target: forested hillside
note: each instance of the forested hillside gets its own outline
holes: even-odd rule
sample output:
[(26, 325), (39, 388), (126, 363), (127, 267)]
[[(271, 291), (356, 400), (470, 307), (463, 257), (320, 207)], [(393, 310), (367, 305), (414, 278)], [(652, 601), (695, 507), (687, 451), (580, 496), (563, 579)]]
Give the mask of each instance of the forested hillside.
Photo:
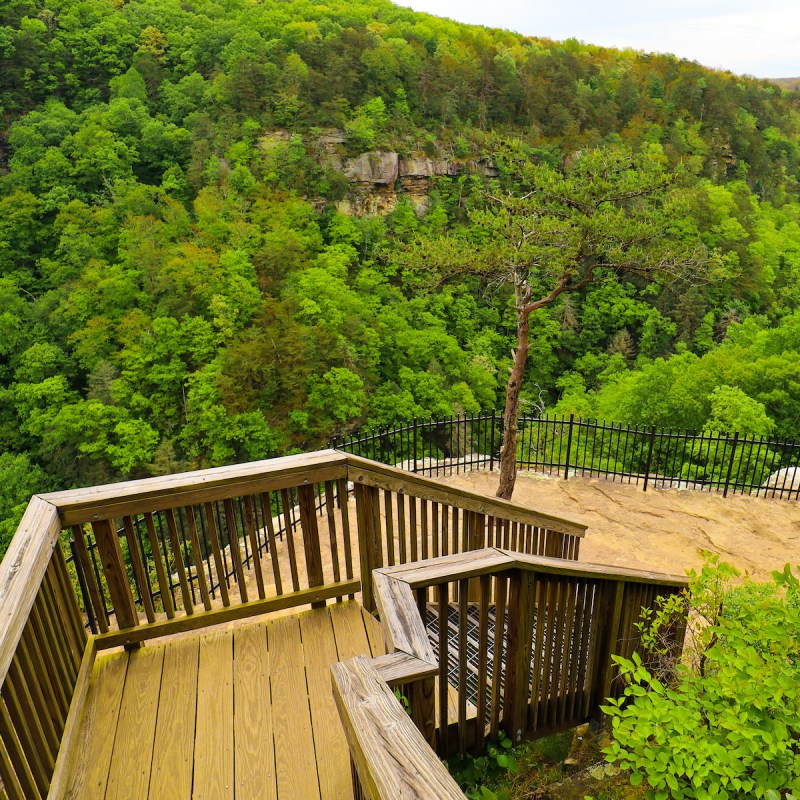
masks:
[[(0, 549), (29, 493), (257, 458), (324, 444), (329, 436), (358, 426), (500, 405), (516, 328), (508, 289), (469, 275), (431, 287), (416, 252), (447, 232), (485, 241), (480, 212), (495, 192), (522, 192), (514, 166), (521, 158), (555, 171), (570, 167), (587, 148), (629, 149), (672, 178), (669, 199), (659, 212), (672, 239), (705, 249), (710, 267), (703, 279), (662, 284), (605, 274), (587, 289), (531, 316), (532, 347), (524, 393), (527, 402), (613, 418), (695, 427), (732, 426), (782, 436), (800, 436), (800, 139), (800, 96), (769, 83), (716, 72), (673, 58), (541, 40), (440, 20), (377, 0), (317, 5), (296, 0), (177, 2), (173, 0), (11, 0), (0, 7), (0, 516)], [(359, 154), (377, 151), (422, 167), (374, 186), (356, 168)], [(372, 191), (390, 192), (380, 214), (351, 214)]]

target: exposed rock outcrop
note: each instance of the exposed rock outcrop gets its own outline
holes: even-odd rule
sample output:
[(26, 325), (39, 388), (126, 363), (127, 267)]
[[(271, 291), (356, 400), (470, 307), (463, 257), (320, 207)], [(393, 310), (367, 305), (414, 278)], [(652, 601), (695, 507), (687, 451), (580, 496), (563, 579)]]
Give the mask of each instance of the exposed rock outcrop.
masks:
[(397, 205), (399, 197), (406, 196), (420, 215), (426, 213), (432, 183), (439, 177), (455, 177), (465, 172), (478, 174), (487, 177), (497, 177), (498, 171), (490, 159), (484, 158), (473, 161), (437, 158), (420, 153), (403, 156), (391, 151), (369, 151), (350, 158), (343, 153), (346, 140), (345, 132), (329, 129), (317, 138), (315, 145), (317, 156), (326, 166), (344, 175), (350, 183), (351, 190), (347, 197), (337, 202), (337, 209), (349, 215), (384, 215), (390, 213)]

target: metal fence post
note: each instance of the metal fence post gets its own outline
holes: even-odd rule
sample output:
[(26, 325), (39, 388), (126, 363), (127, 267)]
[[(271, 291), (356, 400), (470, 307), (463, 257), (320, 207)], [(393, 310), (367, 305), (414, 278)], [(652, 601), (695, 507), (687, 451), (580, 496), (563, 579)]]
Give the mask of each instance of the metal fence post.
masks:
[(491, 419), (491, 431), (490, 454), (490, 471), (493, 471), (494, 467), (495, 438), (496, 412), (493, 408)]
[(573, 434), (574, 416), (574, 412), (570, 416), (569, 424), (567, 445), (565, 462), (564, 473), (564, 479), (567, 480), (568, 476), (571, 447)]
[(737, 430), (734, 435), (734, 436), (730, 460), (728, 467), (723, 493), (723, 497), (727, 497), (731, 475), (732, 473), (739, 434)]
[(646, 492), (648, 484), (653, 449), (657, 429), (655, 423), (652, 427), (650, 436), (645, 472), (645, 477), (643, 491)]
[(416, 474), (417, 472), (417, 418), (414, 416), (413, 423), (413, 473)]

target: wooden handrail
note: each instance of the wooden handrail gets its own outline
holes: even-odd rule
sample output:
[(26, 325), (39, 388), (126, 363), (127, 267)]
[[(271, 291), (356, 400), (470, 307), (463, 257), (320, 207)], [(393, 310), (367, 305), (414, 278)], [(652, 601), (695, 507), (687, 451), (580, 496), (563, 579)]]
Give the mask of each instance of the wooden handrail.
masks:
[(40, 497), (33, 497), (29, 504), (8, 550), (0, 566), (0, 648), (0, 686), (4, 681), (48, 566), (61, 529), (57, 507)]
[[(366, 657), (362, 656), (332, 666), (334, 695), (344, 727), (360, 787), (359, 797), (369, 800), (415, 800), (464, 800), (465, 796), (398, 702), (391, 690)], [(374, 758), (375, 753), (380, 753), (382, 757)]]
[(360, 457), (347, 454), (348, 479), (354, 483), (361, 483), (446, 504), (485, 515), (513, 521), (579, 537), (585, 537), (588, 524), (576, 519), (568, 519), (530, 508), (514, 502), (485, 496), (447, 483), (437, 479), (422, 476)]
[(290, 456), (210, 469), (46, 494), (40, 497), (58, 508), (64, 526), (173, 508), (194, 503), (207, 502), (265, 491), (275, 491), (300, 485), (318, 483), (344, 477), (347, 456), (334, 450), (323, 450), (307, 454)]
[[(641, 607), (653, 608), (658, 592), (667, 595), (682, 591), (688, 583), (684, 577), (591, 564), (586, 565), (492, 548), (378, 570), (373, 573), (375, 597), (390, 654), (370, 662), (374, 672), (368, 672), (365, 663), (350, 660), (333, 667), (334, 685), (361, 791), (374, 800), (393, 800), (397, 787), (414, 780), (418, 763), (397, 760), (398, 755), (427, 742), (429, 749), (419, 754), (424, 769), (428, 769), (437, 743), (442, 756), (449, 752), (448, 700), (450, 669), (441, 657), (452, 625), (448, 586), (452, 584), (457, 594), (459, 683), (458, 692), (457, 749), (481, 753), (486, 735), (495, 735), (502, 724), (514, 740), (542, 735), (585, 721), (608, 695), (615, 693), (612, 654), (619, 653), (628, 657), (639, 647), (636, 625)], [(357, 726), (380, 727), (360, 715), (355, 702), (391, 704), (387, 698), (388, 686), (402, 684), (410, 695), (416, 730), (404, 729), (402, 736), (409, 740), (398, 746), (395, 735), (371, 729), (360, 737)], [(467, 720), (466, 651), (469, 609), (474, 608), (479, 622), (469, 635), (478, 642), (476, 718)], [(433, 652), (422, 614), (432, 591), (438, 603), (439, 657)], [(492, 597), (496, 636), (490, 647), (487, 627)], [(444, 789), (442, 794), (421, 792), (408, 797), (452, 797)], [(479, 579), (478, 601), (471, 597), (470, 582)], [(386, 716), (392, 721), (402, 710), (396, 701)], [(392, 781), (381, 788), (375, 776), (392, 775)], [(438, 674), (438, 698), (433, 697), (432, 676)], [(679, 625), (675, 635), (679, 648), (683, 632)], [(489, 672), (490, 648), (493, 652), (492, 676)], [(438, 731), (435, 718), (438, 699)]]

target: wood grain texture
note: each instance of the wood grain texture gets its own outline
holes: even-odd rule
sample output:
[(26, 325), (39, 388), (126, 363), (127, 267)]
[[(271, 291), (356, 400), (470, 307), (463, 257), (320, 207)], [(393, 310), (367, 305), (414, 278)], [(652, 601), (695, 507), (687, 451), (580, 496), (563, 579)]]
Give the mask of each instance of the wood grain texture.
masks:
[(57, 507), (36, 496), (31, 499), (3, 560), (0, 564), (0, 630), (4, 632), (0, 640), (0, 685), (4, 679), (27, 621), (61, 529)]
[(208, 634), (201, 638), (199, 648), (199, 658), (196, 726), (194, 752), (194, 781), (191, 800), (234, 800), (234, 759), (233, 636), (231, 630)]
[[(259, 623), (236, 630), (234, 634), (234, 734), (235, 756), (235, 800), (273, 800), (277, 798), (270, 681), (270, 654), (268, 650), (266, 625)], [(275, 686), (275, 692), (283, 691), (280, 686)]]
[(117, 623), (120, 629), (135, 627), (139, 621), (118, 537), (112, 524), (105, 520), (99, 520), (92, 525), (105, 579), (109, 592)]
[(270, 622), (267, 632), (270, 655), (271, 685), (277, 688), (272, 698), (273, 722), (275, 730), (281, 733), (275, 736), (275, 757), (278, 797), (282, 800), (319, 800), (320, 796), (315, 759), (314, 743), (308, 701), (302, 644), (299, 624), (296, 617), (286, 617)]
[(346, 456), (333, 450), (323, 450), (312, 453), (289, 456), (261, 461), (105, 485), (40, 495), (42, 500), (58, 507), (63, 525), (149, 512), (296, 486), (306, 480), (313, 483), (345, 477)]
[(97, 658), (94, 664), (77, 741), (69, 754), (67, 789), (64, 795), (66, 800), (95, 800), (99, 797), (104, 797), (116, 734), (119, 710), (122, 699), (129, 657), (127, 653), (114, 653)]
[[(352, 788), (349, 770), (349, 754), (333, 696), (330, 680), (330, 667), (338, 660), (337, 649), (332, 622), (327, 610), (317, 614), (313, 611), (303, 614), (299, 617), (313, 730), (320, 794), (322, 800), (344, 800), (351, 796)], [(360, 618), (359, 609), (353, 608), (354, 615)]]
[[(73, 694), (67, 719), (61, 738), (48, 796), (52, 800), (57, 800), (66, 794), (71, 759), (80, 739), (81, 724), (84, 717), (85, 709), (97, 651), (93, 640), (89, 639), (85, 649)], [(40, 717), (41, 723), (47, 722), (44, 718)]]
[(160, 800), (165, 797), (186, 800), (191, 796), (194, 757), (194, 735), (196, 719), (199, 654), (199, 640), (196, 638), (173, 640), (165, 648), (163, 658), (162, 683), (156, 723), (149, 791), (149, 800)]
[(412, 588), (432, 586), (468, 577), (478, 577), (483, 574), (494, 573), (516, 567), (516, 553), (501, 551), (492, 548), (486, 548), (480, 550), (461, 552), (421, 562), (383, 569), (382, 573), (410, 584)]
[(464, 795), (398, 702), (390, 688), (381, 679), (366, 657), (359, 657), (332, 667), (335, 697), (357, 773), (366, 796), (374, 800), (388, 798), (395, 800), (464, 800)]
[(371, 614), (357, 604), (351, 604), (358, 607), (364, 623), (371, 654), (373, 658), (382, 656), (387, 653), (385, 635), (382, 627), (379, 621)]
[(333, 625), (339, 662), (360, 655), (370, 654), (370, 643), (366, 632), (365, 621), (360, 613), (352, 613), (359, 611), (358, 604), (351, 602), (329, 606), (329, 611)]
[(164, 653), (163, 646), (143, 648), (131, 654), (121, 706), (105, 796), (106, 800), (147, 800), (153, 752), (152, 744), (155, 736)]
[(405, 581), (397, 580), (377, 570), (373, 575), (376, 600), (389, 651), (400, 651), (427, 662), (435, 664), (435, 658), (411, 588)]
[(586, 562), (577, 563), (565, 559), (523, 554), (510, 551), (500, 551), (514, 559), (519, 567), (533, 567), (537, 572), (568, 576), (595, 577), (613, 580), (622, 580), (630, 582), (647, 583), (675, 587), (684, 587), (688, 585), (687, 577), (643, 570), (636, 570), (613, 566), (602, 565)]
[(432, 677), (438, 675), (438, 666), (401, 652), (396, 652), (371, 659), (372, 665), (382, 679), (391, 687), (399, 686), (421, 678)]

